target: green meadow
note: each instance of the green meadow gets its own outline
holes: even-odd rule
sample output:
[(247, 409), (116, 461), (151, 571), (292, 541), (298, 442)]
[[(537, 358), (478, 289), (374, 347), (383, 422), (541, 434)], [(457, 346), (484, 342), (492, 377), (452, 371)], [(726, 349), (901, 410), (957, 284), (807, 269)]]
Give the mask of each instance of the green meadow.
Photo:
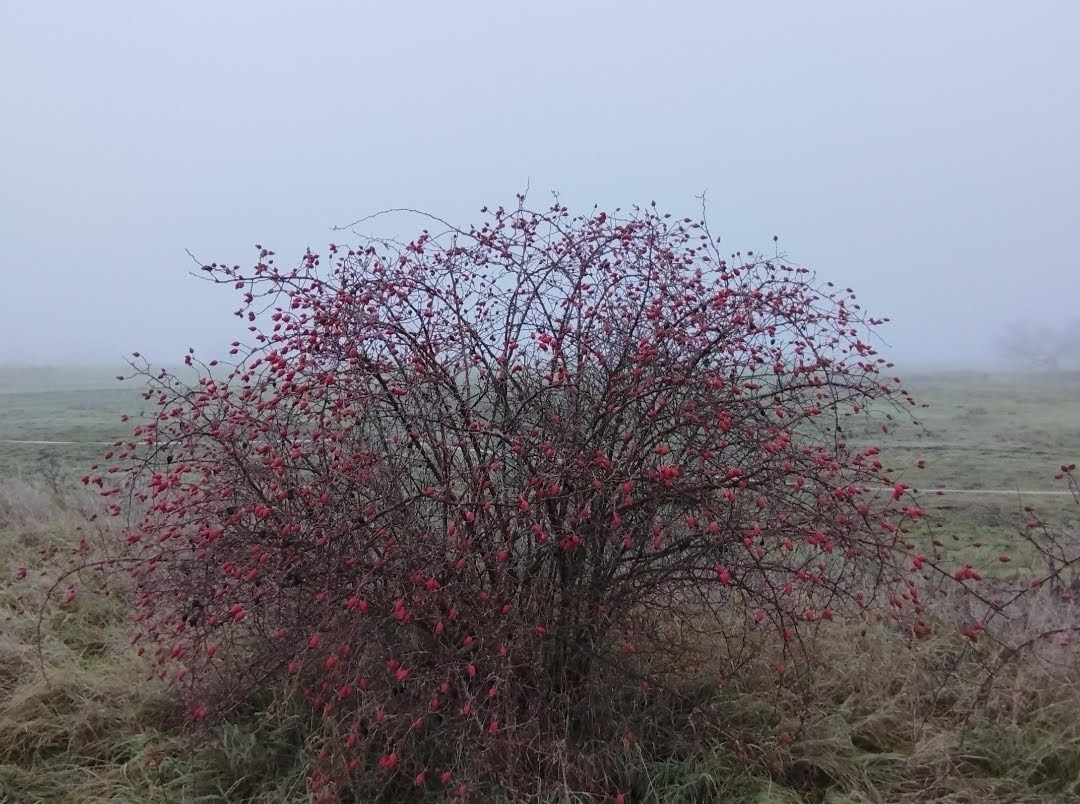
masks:
[[(49, 608), (38, 620), (50, 577), (43, 556), (70, 544), (86, 531), (94, 503), (76, 483), (112, 440), (129, 432), (120, 415), (138, 415), (146, 406), (137, 390), (111, 378), (115, 371), (0, 369), (0, 723), (0, 802), (269, 802), (306, 800), (302, 754), (307, 713), (281, 707), (269, 727), (263, 713), (276, 704), (273, 690), (252, 704), (254, 717), (214, 726), (208, 739), (193, 742), (170, 691), (146, 680), (147, 668), (127, 647), (124, 609), (118, 597), (87, 592), (73, 606)], [(1021, 660), (977, 708), (965, 697), (980, 672), (979, 652), (950, 632), (922, 641), (906, 640), (887, 628), (852, 629), (816, 648), (815, 695), (809, 710), (785, 711), (762, 679), (746, 678), (718, 692), (702, 705), (722, 708), (737, 731), (755, 738), (771, 765), (746, 770), (729, 745), (704, 746), (698, 755), (646, 763), (614, 746), (611, 761), (640, 775), (645, 800), (657, 802), (818, 802), (825, 804), (916, 802), (1080, 802), (1080, 662), (1075, 649), (1059, 662)], [(1058, 465), (1080, 459), (1080, 375), (922, 372), (908, 375), (909, 388), (926, 404), (885, 434), (851, 431), (851, 442), (879, 440), (885, 462), (915, 488), (928, 517), (912, 539), (939, 539), (954, 560), (984, 561), (1004, 575), (1026, 562), (1018, 531), (1036, 514), (1072, 543), (1080, 539), (1080, 506), (1053, 477)], [(1051, 622), (1076, 614), (1077, 603), (1045, 595), (1033, 602), (1025, 615)], [(802, 727), (790, 745), (774, 737), (785, 718)], [(543, 801), (588, 801), (586, 794), (562, 789)], [(998, 552), (1016, 552), (1017, 560), (1006, 567), (992, 561)]]

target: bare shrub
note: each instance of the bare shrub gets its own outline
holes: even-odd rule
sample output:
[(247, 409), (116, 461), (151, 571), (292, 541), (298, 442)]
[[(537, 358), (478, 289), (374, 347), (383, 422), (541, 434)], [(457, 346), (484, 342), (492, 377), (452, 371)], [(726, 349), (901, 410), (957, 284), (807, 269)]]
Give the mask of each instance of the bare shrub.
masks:
[(199, 371), (193, 382), (135, 364), (160, 412), (109, 453), (116, 465), (86, 478), (126, 524), (121, 547), (94, 567), (128, 573), (137, 584), (135, 643), (188, 701), (194, 719), (224, 717), (264, 685), (283, 683), (325, 717), (310, 783), (318, 794), (368, 797), (445, 788), (459, 797), (521, 796), (553, 781), (588, 792), (618, 794), (603, 746), (634, 743), (646, 756), (682, 755), (726, 728), (721, 711), (698, 704), (726, 678), (769, 677), (778, 690), (807, 676), (806, 650), (837, 620), (916, 618), (922, 610), (918, 574), (935, 570), (941, 584), (974, 584), (977, 569), (941, 567), (911, 547), (904, 532), (923, 515), (897, 478), (887, 476), (877, 448), (852, 449), (843, 436), (849, 419), (889, 427), (867, 411), (914, 404), (869, 343), (878, 321), (865, 316), (853, 296), (780, 259), (720, 254), (704, 223), (644, 210), (574, 217), (558, 204), (542, 212), (496, 209), (480, 228), (421, 234), (403, 247), (372, 240), (282, 269), (264, 246), (253, 269), (205, 265), (210, 280), (233, 286), (244, 298), (237, 315), (250, 322), (250, 343), (233, 343), (229, 363), (187, 361)]

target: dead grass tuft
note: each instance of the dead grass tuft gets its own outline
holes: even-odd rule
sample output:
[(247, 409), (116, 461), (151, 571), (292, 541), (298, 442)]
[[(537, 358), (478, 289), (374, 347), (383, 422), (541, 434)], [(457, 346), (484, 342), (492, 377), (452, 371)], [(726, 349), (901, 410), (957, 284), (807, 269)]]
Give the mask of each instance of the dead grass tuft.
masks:
[[(1080, 617), (1080, 603), (1048, 586), (1025, 598), (997, 627), (996, 638), (973, 643), (960, 635), (958, 626), (968, 615), (948, 596), (931, 602), (924, 616), (936, 627), (933, 635), (919, 640), (895, 624), (850, 622), (826, 630), (811, 644), (811, 674), (799, 684), (781, 691), (763, 659), (732, 674), (728, 646), (709, 646), (720, 678), (677, 678), (678, 693), (700, 711), (724, 713), (725, 731), (692, 733), (673, 755), (658, 757), (642, 749), (648, 739), (616, 742), (604, 748), (602, 773), (619, 784), (632, 802), (800, 802), (882, 804), (1080, 801), (1080, 647), (1067, 631), (1016, 650), (1030, 634), (1074, 627)], [(199, 735), (184, 731), (184, 715), (164, 685), (146, 681), (149, 667), (129, 650), (122, 600), (88, 585), (71, 604), (54, 606), (45, 618), (40, 655), (35, 643), (38, 610), (47, 586), (48, 550), (71, 540), (80, 524), (77, 506), (64, 507), (41, 490), (5, 482), (0, 485), (0, 549), (0, 801), (273, 802), (307, 800), (305, 769), (314, 734), (308, 713), (285, 707), (273, 689), (230, 722)], [(536, 802), (592, 801), (585, 790), (535, 790)], [(24, 581), (13, 580), (22, 565), (29, 571)]]

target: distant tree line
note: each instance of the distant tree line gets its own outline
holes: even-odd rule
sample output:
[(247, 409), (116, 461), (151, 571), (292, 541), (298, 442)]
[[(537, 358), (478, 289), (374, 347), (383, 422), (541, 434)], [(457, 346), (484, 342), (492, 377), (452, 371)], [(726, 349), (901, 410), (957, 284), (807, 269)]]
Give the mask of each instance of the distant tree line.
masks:
[(1024, 364), (1029, 367), (1047, 371), (1059, 371), (1064, 369), (1080, 367), (1080, 318), (1062, 323), (1037, 323), (1029, 321), (1019, 321), (1011, 323), (998, 337), (995, 344), (999, 355), (1011, 362)]

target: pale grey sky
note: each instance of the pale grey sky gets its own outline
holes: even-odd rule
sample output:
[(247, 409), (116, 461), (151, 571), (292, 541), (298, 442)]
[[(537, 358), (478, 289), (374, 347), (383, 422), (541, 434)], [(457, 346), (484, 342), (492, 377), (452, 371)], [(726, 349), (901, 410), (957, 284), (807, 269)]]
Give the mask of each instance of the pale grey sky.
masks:
[(249, 264), (259, 241), (289, 259), (337, 238), (328, 228), (384, 208), (405, 204), (468, 225), (484, 204), (508, 203), (528, 182), (535, 205), (547, 203), (554, 188), (573, 209), (656, 202), (675, 213), (696, 214), (700, 192), (708, 192), (711, 224), (733, 250), (768, 248), (775, 232), (790, 258), (855, 287), (868, 307), (895, 320), (885, 332), (898, 358), (911, 361), (983, 361), (999, 325), (1015, 316), (1069, 317), (1080, 303), (1080, 2), (1073, 0), (934, 2), (516, 2), (39, 2), (4, 0), (0, 16), (0, 362), (106, 362), (136, 349), (171, 364), (191, 345), (210, 356), (222, 353), (234, 329), (232, 293), (191, 279), (186, 247), (204, 259)]

